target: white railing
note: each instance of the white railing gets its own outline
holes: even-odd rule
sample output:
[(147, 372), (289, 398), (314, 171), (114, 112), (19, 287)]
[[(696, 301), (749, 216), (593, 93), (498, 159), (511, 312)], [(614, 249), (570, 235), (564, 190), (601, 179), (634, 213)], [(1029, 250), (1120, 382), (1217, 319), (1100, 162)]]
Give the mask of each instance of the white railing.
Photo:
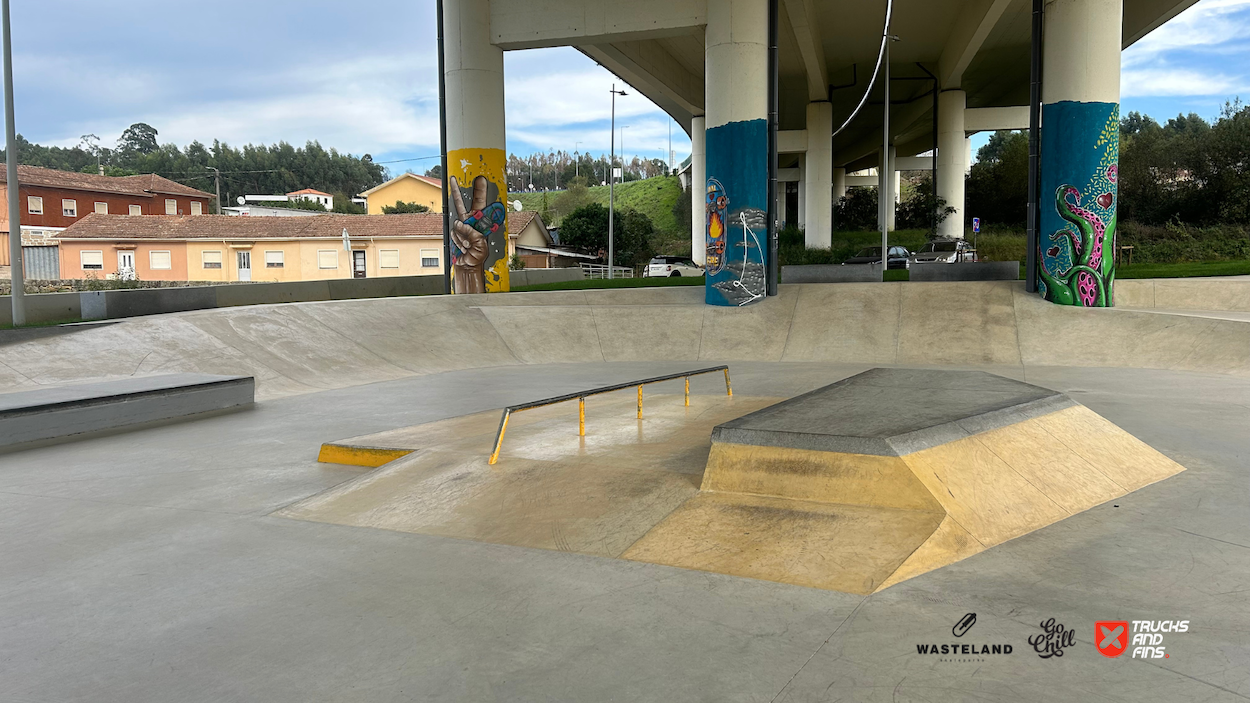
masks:
[[(604, 279), (608, 278), (608, 266), (601, 264), (592, 264), (582, 263), (581, 266), (584, 277), (590, 279)], [(612, 266), (612, 278), (634, 278), (634, 270), (630, 267)]]

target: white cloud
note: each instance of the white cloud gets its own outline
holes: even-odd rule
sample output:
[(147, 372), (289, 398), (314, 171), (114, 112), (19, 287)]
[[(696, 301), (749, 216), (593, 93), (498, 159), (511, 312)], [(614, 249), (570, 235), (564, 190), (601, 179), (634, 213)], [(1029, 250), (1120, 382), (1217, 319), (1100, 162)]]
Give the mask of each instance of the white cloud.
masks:
[(1250, 0), (1201, 0), (1136, 43), (1124, 52), (1122, 62), (1127, 65), (1153, 60), (1163, 53), (1183, 49), (1210, 51), (1221, 45), (1231, 42), (1242, 43), (1250, 28)]
[(1202, 73), (1190, 70), (1161, 68), (1123, 70), (1121, 76), (1121, 97), (1195, 96), (1227, 96), (1244, 89), (1244, 81), (1223, 75)]

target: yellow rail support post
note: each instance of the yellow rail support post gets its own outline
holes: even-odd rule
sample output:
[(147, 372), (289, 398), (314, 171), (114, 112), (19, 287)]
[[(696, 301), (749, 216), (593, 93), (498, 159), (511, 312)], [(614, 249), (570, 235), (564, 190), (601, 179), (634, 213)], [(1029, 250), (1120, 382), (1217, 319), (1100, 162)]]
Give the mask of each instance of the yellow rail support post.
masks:
[(489, 464), (493, 465), (497, 462), (507, 424), (510, 414), (510, 410), (505, 410), (498, 433), (496, 444), (489, 460)]
[(507, 424), (511, 413), (551, 405), (576, 399), (579, 401), (579, 436), (585, 436), (585, 397), (613, 392), (633, 387), (637, 387), (637, 417), (642, 420), (643, 404), (643, 388), (645, 384), (662, 382), (684, 378), (685, 382), (685, 405), (689, 407), (689, 376), (711, 373), (724, 370), (726, 378), (727, 394), (732, 395), (729, 383), (728, 366), (721, 365), (627, 382), (509, 406), (504, 409), (492, 452), (489, 457), (489, 464), (493, 465), (498, 461)]

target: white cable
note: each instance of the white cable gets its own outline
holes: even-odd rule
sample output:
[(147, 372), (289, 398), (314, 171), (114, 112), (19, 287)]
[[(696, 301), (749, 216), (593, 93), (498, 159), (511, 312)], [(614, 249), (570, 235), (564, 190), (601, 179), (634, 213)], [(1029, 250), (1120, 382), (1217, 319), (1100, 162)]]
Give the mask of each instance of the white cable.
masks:
[(856, 108), (843, 124), (831, 135), (835, 137), (851, 123), (866, 103), (878, 77), (885, 54), (886, 45), (890, 38), (889, 28), (892, 16), (892, 0), (887, 0), (887, 4), (884, 30), (876, 66), (864, 94)]

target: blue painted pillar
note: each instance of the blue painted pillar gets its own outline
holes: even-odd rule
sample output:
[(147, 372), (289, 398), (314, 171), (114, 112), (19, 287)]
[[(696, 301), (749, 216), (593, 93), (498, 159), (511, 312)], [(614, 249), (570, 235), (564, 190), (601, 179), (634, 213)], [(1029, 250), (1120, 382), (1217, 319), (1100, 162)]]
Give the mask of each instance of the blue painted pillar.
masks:
[(1040, 227), (1038, 259), (1038, 292), (1046, 299), (1059, 304), (1092, 307), (1112, 307), (1114, 300), (1116, 211), (1118, 203), (1118, 150), (1122, 0), (1055, 0), (1046, 5), (1041, 132)]
[(704, 225), (706, 237), (706, 302), (713, 305), (742, 306), (763, 300), (766, 294), (767, 256), (767, 138), (768, 0), (709, 0), (706, 36), (706, 132), (706, 188)]

